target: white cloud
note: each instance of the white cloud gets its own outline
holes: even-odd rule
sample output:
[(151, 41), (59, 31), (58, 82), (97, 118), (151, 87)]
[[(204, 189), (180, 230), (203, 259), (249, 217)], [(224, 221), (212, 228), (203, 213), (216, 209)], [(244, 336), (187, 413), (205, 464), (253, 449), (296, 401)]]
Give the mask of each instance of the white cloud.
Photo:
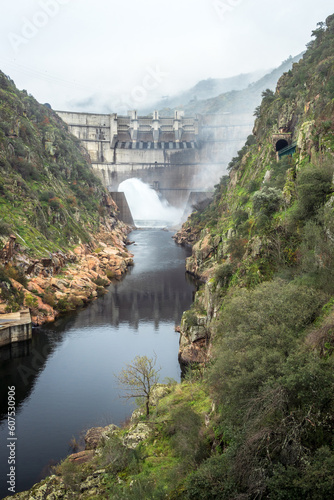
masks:
[[(47, 101), (57, 108), (67, 108), (77, 100), (87, 100), (90, 96), (98, 95), (99, 106), (105, 101), (111, 104), (121, 94), (131, 94), (134, 87), (141, 85), (148, 67), (160, 66), (161, 70), (170, 74), (148, 96), (151, 100), (191, 86), (201, 79), (212, 77), (225, 77), (266, 67), (271, 69), (290, 55), (295, 55), (303, 50), (318, 22), (323, 20), (332, 13), (332, 2), (325, 0), (316, 3), (312, 0), (282, 0), (278, 3), (261, 0), (173, 0), (164, 3), (153, 0), (35, 0), (17, 0), (6, 4), (6, 11), (0, 20), (0, 69), (11, 76), (20, 88), (25, 88), (43, 103)], [(222, 16), (217, 11), (217, 4), (221, 7)]]

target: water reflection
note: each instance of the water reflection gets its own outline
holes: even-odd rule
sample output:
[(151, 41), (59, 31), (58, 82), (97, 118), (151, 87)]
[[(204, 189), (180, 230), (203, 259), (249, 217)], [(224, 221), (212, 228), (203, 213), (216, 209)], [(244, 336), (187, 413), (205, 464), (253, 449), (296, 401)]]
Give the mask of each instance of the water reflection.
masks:
[[(18, 411), (24, 401), (30, 394), (34, 385), (35, 379), (43, 369), (48, 358), (57, 348), (62, 341), (63, 336), (59, 327), (59, 332), (51, 336), (41, 328), (34, 330), (34, 334), (32, 339), (27, 341), (6, 346), (0, 350), (0, 378), (1, 382), (0, 399), (0, 418), (3, 419), (7, 412), (7, 387), (14, 385), (16, 388), (16, 409)], [(67, 322), (67, 328), (70, 328), (71, 318)]]

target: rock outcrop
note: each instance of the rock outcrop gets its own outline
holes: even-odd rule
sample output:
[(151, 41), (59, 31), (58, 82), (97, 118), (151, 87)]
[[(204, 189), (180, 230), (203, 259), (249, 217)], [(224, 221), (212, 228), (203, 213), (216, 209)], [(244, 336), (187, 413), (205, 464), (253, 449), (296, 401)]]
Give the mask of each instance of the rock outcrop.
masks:
[[(126, 272), (128, 267), (133, 265), (133, 256), (126, 248), (128, 229), (124, 224), (118, 223), (110, 232), (106, 230), (98, 234), (94, 245), (82, 244), (65, 254), (61, 252), (50, 254), (49, 258), (32, 259), (24, 253), (11, 254), (11, 260), (21, 272), (25, 274), (28, 280), (26, 287), (14, 279), (10, 278), (11, 285), (24, 295), (24, 306), (30, 308), (33, 324), (38, 325), (54, 321), (60, 312), (72, 310), (94, 299), (103, 293), (103, 287), (108, 286), (112, 280), (120, 279)], [(14, 238), (10, 238), (9, 242), (5, 245), (6, 249), (13, 245)]]
[(95, 427), (88, 430), (85, 436), (85, 450), (96, 450), (103, 442), (107, 438), (110, 433), (114, 432), (120, 429), (115, 425), (112, 424), (104, 427)]
[(198, 237), (198, 230), (197, 230), (190, 226), (187, 227), (187, 223), (185, 223), (180, 230), (178, 230), (176, 234), (172, 237), (177, 244), (184, 246), (192, 246), (197, 239)]

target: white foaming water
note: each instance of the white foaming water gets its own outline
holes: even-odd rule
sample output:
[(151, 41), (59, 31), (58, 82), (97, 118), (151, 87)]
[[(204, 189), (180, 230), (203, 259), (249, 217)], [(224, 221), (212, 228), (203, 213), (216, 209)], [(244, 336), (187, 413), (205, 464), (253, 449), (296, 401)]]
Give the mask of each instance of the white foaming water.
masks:
[(135, 223), (137, 227), (167, 227), (174, 226), (180, 223), (183, 212), (183, 209), (180, 209), (170, 206), (168, 202), (159, 198), (158, 193), (147, 184), (136, 178), (132, 178), (122, 182), (118, 188), (118, 192), (124, 192), (131, 212)]

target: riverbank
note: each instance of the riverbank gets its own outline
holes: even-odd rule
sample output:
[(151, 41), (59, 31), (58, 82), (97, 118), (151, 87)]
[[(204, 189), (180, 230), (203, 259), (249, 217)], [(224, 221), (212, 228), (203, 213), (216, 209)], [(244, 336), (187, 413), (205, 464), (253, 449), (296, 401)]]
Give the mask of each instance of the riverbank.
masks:
[[(37, 259), (30, 258), (23, 252), (14, 253), (11, 260), (7, 265), (9, 272), (8, 282), (22, 298), (22, 307), (18, 312), (24, 308), (30, 308), (32, 325), (37, 326), (54, 321), (59, 314), (73, 310), (93, 300), (104, 293), (104, 288), (110, 284), (112, 280), (120, 279), (133, 264), (133, 256), (126, 247), (127, 237), (131, 227), (119, 222), (116, 227), (96, 234), (92, 243), (79, 245), (65, 254), (61, 252), (50, 254), (49, 258)], [(0, 317), (11, 309), (7, 301), (3, 299), (0, 302)], [(5, 247), (15, 246), (15, 237), (11, 236)], [(19, 269), (19, 273), (15, 270)]]
[[(28, 491), (21, 492), (7, 498), (18, 500), (56, 499), (63, 500), (77, 498), (81, 500), (101, 498), (153, 498), (150, 493), (154, 488), (154, 482), (158, 483), (160, 491), (165, 491), (165, 498), (172, 498), (168, 495), (190, 468), (191, 459), (200, 454), (206, 453), (207, 441), (212, 438), (214, 422), (213, 418), (214, 407), (210, 398), (205, 395), (202, 381), (193, 380), (181, 383), (157, 384), (152, 395), (149, 418), (144, 416), (144, 408), (135, 410), (127, 423), (121, 426), (109, 425), (90, 429), (86, 432), (84, 450), (75, 452), (53, 468), (50, 476), (36, 484)], [(193, 425), (194, 419), (201, 433), (195, 431), (194, 435), (189, 436), (189, 428)], [(182, 490), (175, 489), (173, 493), (174, 498), (182, 498)], [(171, 480), (174, 487), (170, 488)]]

